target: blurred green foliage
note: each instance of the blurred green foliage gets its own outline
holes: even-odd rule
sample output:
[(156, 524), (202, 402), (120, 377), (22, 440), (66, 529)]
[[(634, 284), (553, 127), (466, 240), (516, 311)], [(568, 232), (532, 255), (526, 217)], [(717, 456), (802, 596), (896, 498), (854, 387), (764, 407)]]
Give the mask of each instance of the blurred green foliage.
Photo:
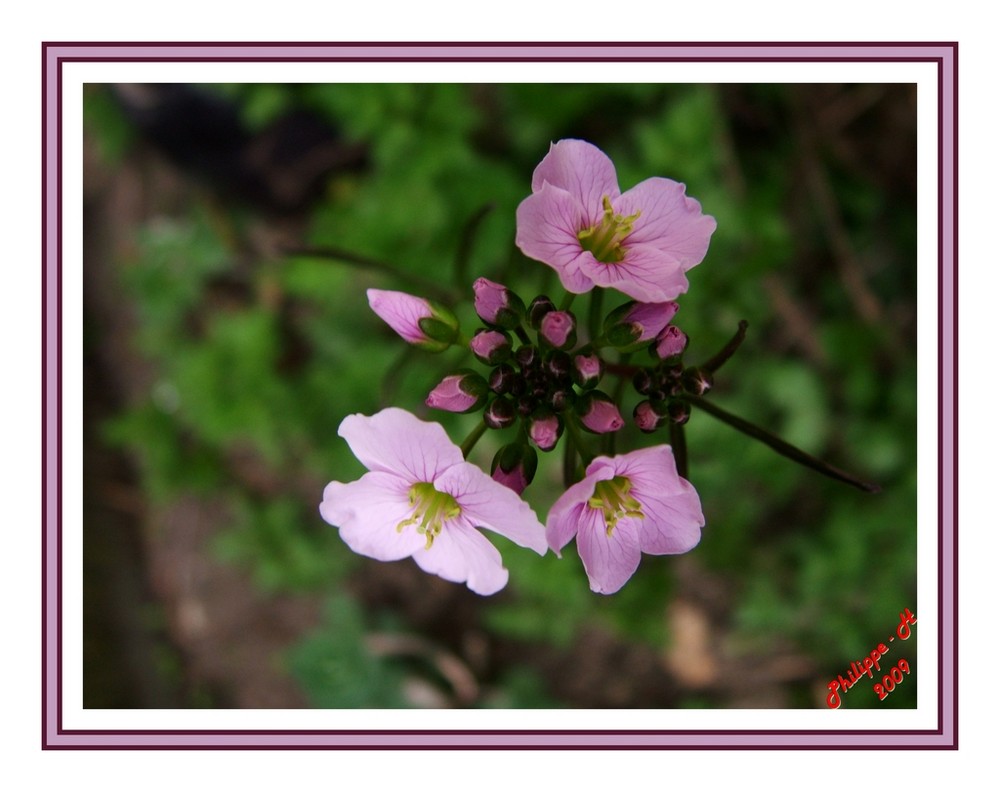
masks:
[[(467, 298), (478, 274), (505, 281), (528, 300), (542, 289), (561, 294), (549, 268), (524, 259), (514, 248), (514, 211), (551, 139), (582, 136), (604, 149), (615, 162), (623, 190), (654, 174), (681, 180), (719, 224), (706, 260), (692, 272), (677, 321), (693, 340), (687, 358), (709, 357), (732, 335), (740, 318), (751, 324), (747, 343), (716, 377), (719, 404), (819, 456), (881, 483), (876, 497), (821, 478), (707, 416), (695, 413), (687, 428), (691, 478), (701, 494), (708, 525), (694, 557), (735, 592), (729, 623), (741, 646), (766, 653), (776, 641), (798, 646), (831, 679), (890, 632), (904, 606), (916, 611), (916, 491), (915, 204), (892, 199), (889, 177), (849, 167), (817, 145), (819, 168), (840, 215), (833, 239), (828, 217), (803, 181), (802, 138), (796, 120), (810, 105), (787, 86), (637, 85), (238, 85), (205, 87), (236, 102), (249, 129), (260, 130), (292, 109), (309, 109), (369, 151), (366, 169), (334, 175), (306, 218), (303, 245), (331, 246), (388, 262), (400, 272), (398, 279), (317, 257), (246, 254), (256, 216), (244, 207), (224, 208), (208, 197), (135, 230), (135, 255), (122, 266), (142, 329), (136, 343), (160, 373), (148, 399), (108, 425), (107, 436), (138, 454), (149, 494), (160, 500), (191, 489), (225, 497), (231, 522), (216, 544), (219, 556), (247, 566), (266, 591), (309, 590), (332, 593), (327, 626), (292, 653), (290, 666), (317, 707), (402, 706), (398, 670), (365, 654), (362, 639), (370, 619), (342, 588), (358, 563), (316, 514), (324, 481), (351, 481), (364, 471), (335, 432), (347, 413), (373, 413), (387, 401), (422, 415), (424, 394), (460, 357), (413, 355), (366, 307), (365, 287), (408, 289), (407, 276), (419, 276)], [(664, 612), (675, 584), (675, 559), (647, 557), (622, 593), (606, 598), (591, 594), (574, 549), (540, 558), (497, 539), (512, 574), (507, 595), (482, 606), (484, 627), (505, 639), (569, 648), (585, 625), (602, 625), (626, 639), (664, 648), (672, 642)], [(831, 249), (843, 243), (880, 259), (867, 288), (883, 310), (879, 322), (864, 317)], [(119, 156), (131, 137), (106, 92), (86, 93), (88, 128), (108, 156)], [(555, 705), (528, 668), (514, 668), (501, 675), (497, 706)], [(277, 490), (252, 490), (232, 469), (236, 451), (258, 457)], [(466, 282), (453, 281), (458, 242), (472, 215), (492, 205), (473, 238)], [(558, 493), (557, 473), (546, 460), (528, 496), (542, 517)], [(476, 418), (435, 414), (459, 442)], [(892, 706), (914, 706), (916, 684), (904, 685), (890, 698)], [(618, 441), (618, 450), (658, 442), (632, 431)], [(844, 697), (845, 706), (886, 706), (856, 690)], [(798, 326), (774, 308), (780, 300), (800, 307)], [(496, 444), (488, 438), (473, 458), (486, 465)], [(713, 706), (702, 696), (692, 696), (684, 706)], [(818, 700), (802, 689), (797, 700), (814, 707)]]

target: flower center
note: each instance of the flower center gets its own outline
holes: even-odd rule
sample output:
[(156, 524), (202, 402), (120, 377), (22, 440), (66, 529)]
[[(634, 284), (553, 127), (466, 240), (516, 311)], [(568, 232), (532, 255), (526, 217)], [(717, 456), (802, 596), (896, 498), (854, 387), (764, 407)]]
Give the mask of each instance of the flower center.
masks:
[(577, 235), (582, 247), (592, 253), (598, 261), (608, 264), (617, 264), (623, 260), (625, 254), (621, 244), (632, 231), (632, 224), (640, 216), (640, 212), (627, 216), (615, 214), (608, 196), (603, 196), (602, 201), (604, 213), (600, 222), (592, 227), (582, 230)]
[(617, 476), (610, 480), (603, 480), (596, 483), (593, 494), (588, 501), (589, 507), (593, 509), (602, 509), (607, 527), (607, 534), (610, 536), (618, 521), (625, 517), (645, 518), (640, 503), (633, 497), (629, 495), (632, 486), (630, 481), (627, 477)]
[(409, 502), (413, 509), (412, 515), (407, 519), (400, 522), (395, 528), (399, 532), (411, 525), (417, 525), (416, 532), (426, 536), (426, 549), (430, 549), (436, 536), (440, 534), (445, 523), (459, 516), (462, 509), (452, 495), (437, 490), (432, 483), (421, 482), (413, 485), (409, 491)]

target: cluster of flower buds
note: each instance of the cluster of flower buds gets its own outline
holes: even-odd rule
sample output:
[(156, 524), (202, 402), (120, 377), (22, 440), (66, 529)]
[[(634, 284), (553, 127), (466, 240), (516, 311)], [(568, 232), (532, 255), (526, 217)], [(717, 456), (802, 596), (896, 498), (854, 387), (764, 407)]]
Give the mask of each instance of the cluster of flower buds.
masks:
[[(598, 336), (578, 346), (579, 334), (575, 314), (559, 308), (544, 294), (527, 303), (508, 287), (482, 277), (473, 284), (475, 311), (483, 325), (467, 343), (472, 355), (489, 370), (482, 373), (466, 367), (446, 376), (428, 395), (425, 403), (431, 408), (458, 413), (481, 412), (486, 429), (503, 430), (520, 425), (518, 440), (504, 447), (493, 462), (493, 477), (520, 492), (530, 483), (537, 465), (535, 450), (549, 452), (556, 448), (568, 424), (597, 435), (617, 432), (626, 425), (619, 404), (607, 393), (597, 389), (609, 364), (601, 355), (608, 350), (616, 350), (620, 359), (646, 347), (656, 362), (652, 366), (637, 368), (632, 382), (643, 399), (632, 411), (634, 422), (642, 432), (652, 432), (670, 422), (685, 423), (690, 411), (684, 394), (702, 395), (711, 385), (710, 373), (684, 366), (682, 358), (688, 337), (671, 322), (679, 309), (676, 301), (647, 303), (631, 300), (609, 312)], [(408, 294), (370, 291), (371, 306), (403, 337), (430, 349), (438, 349), (447, 327), (455, 344), (460, 334), (451, 312)]]

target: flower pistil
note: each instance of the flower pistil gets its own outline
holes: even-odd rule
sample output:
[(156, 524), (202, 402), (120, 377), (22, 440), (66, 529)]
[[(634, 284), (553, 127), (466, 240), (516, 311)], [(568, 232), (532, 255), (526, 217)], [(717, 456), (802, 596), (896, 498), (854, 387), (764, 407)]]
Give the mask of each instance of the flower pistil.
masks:
[(438, 490), (430, 482), (418, 482), (409, 488), (409, 502), (413, 509), (412, 516), (396, 525), (396, 531), (401, 533), (407, 526), (418, 524), (417, 533), (426, 535), (426, 549), (430, 549), (436, 536), (441, 533), (444, 523), (461, 515), (461, 507), (452, 495)]
[(639, 211), (627, 217), (615, 213), (609, 197), (606, 195), (601, 199), (604, 213), (600, 222), (592, 227), (579, 231), (577, 235), (582, 248), (589, 251), (598, 261), (608, 264), (616, 264), (624, 260), (625, 254), (621, 246), (626, 237), (632, 232), (634, 223), (640, 215)]
[(588, 505), (591, 509), (602, 510), (604, 515), (608, 536), (610, 536), (618, 521), (626, 517), (644, 519), (645, 516), (641, 510), (641, 504), (633, 497), (629, 495), (633, 483), (628, 477), (617, 476), (609, 480), (602, 480), (595, 483), (594, 494), (588, 500)]

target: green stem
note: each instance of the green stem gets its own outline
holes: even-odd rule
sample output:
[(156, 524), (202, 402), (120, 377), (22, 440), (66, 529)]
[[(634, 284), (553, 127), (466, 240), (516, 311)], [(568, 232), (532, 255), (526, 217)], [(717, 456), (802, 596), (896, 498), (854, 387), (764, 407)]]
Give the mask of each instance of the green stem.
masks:
[(700, 408), (714, 417), (769, 446), (778, 453), (802, 465), (829, 477), (871, 493), (881, 492), (881, 487), (872, 483), (865, 482), (846, 472), (812, 456), (781, 439), (762, 428), (726, 411), (704, 398), (688, 395), (685, 399), (692, 405)]
[(678, 473), (682, 478), (688, 479), (688, 461), (686, 439), (684, 425), (670, 421), (670, 435), (671, 443), (677, 467)]
[(591, 296), (589, 304), (588, 321), (588, 327), (590, 339), (594, 340), (598, 338), (601, 326), (601, 316), (603, 304), (604, 289), (600, 288), (594, 288), (591, 292)]
[[(625, 389), (631, 378), (622, 375), (618, 375), (618, 380), (612, 395), (612, 399), (615, 404), (621, 405)], [(605, 451), (608, 456), (614, 456), (616, 452), (616, 444), (618, 432), (612, 432), (606, 434), (604, 443)], [(620, 365), (627, 366), (632, 353), (623, 353), (621, 356)]]
[(284, 249), (286, 255), (297, 257), (311, 257), (331, 260), (373, 271), (389, 274), (442, 302), (453, 303), (457, 295), (436, 282), (399, 269), (391, 264), (330, 246), (321, 246), (313, 247), (305, 246)]
[(571, 306), (577, 295), (573, 293), (567, 292), (560, 304), (557, 310), (564, 311), (568, 311)]
[(730, 341), (724, 346), (722, 350), (699, 367), (713, 373), (719, 368), (733, 355), (742, 343), (745, 337), (748, 326), (747, 320), (741, 320), (736, 333)]
[(573, 416), (568, 410), (565, 414), (565, 423), (568, 437), (571, 438), (584, 468), (588, 466), (593, 459), (593, 455), (589, 454), (586, 450), (585, 442), (578, 426), (574, 414)]
[(515, 333), (521, 342), (526, 345), (531, 345), (531, 340), (524, 328), (519, 324), (515, 330)]
[(460, 448), (463, 454), (463, 458), (467, 459), (472, 450), (485, 432), (487, 428), (485, 421), (481, 420), (473, 429), (461, 444)]
[(459, 291), (468, 287), (468, 266), (471, 255), (472, 246), (476, 233), (485, 217), (496, 207), (493, 203), (487, 203), (474, 213), (466, 223), (462, 230), (456, 255), (454, 271), (455, 288)]

